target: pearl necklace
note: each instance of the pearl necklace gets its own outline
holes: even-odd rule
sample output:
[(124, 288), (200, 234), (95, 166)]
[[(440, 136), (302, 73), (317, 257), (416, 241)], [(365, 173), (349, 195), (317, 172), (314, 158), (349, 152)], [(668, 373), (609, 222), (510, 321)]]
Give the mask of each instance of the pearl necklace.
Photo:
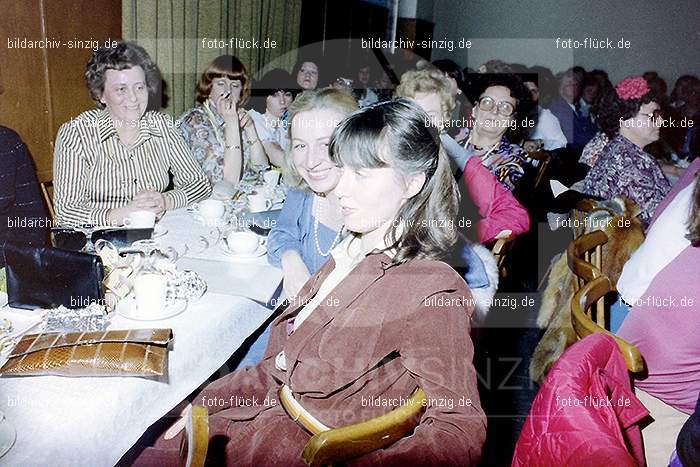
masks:
[(313, 230), (315, 245), (317, 252), (323, 257), (327, 257), (331, 252), (338, 242), (340, 238), (344, 225), (340, 229), (337, 233), (328, 251), (324, 253), (321, 248), (318, 235), (318, 231), (320, 214), (320, 195), (319, 198), (319, 202), (315, 204), (313, 208), (314, 222)]

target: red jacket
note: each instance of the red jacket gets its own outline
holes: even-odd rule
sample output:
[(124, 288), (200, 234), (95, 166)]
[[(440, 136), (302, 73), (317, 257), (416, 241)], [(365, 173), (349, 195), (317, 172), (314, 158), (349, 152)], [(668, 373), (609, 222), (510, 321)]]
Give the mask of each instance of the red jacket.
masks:
[(503, 230), (511, 230), (513, 236), (517, 236), (528, 231), (530, 227), (530, 220), (528, 212), (516, 199), (510, 191), (498, 182), (489, 169), (483, 166), (479, 157), (472, 157), (465, 164), (463, 177), (469, 193), (477, 208), (482, 219), (477, 222), (477, 229), (480, 243), (488, 243), (494, 240), (495, 236)]
[(606, 334), (598, 333), (589, 336), (570, 347), (553, 366), (535, 399), (517, 443), (512, 463), (512, 467), (557, 466), (646, 466), (639, 423), (649, 413), (632, 391), (630, 377), (623, 358), (614, 339)]

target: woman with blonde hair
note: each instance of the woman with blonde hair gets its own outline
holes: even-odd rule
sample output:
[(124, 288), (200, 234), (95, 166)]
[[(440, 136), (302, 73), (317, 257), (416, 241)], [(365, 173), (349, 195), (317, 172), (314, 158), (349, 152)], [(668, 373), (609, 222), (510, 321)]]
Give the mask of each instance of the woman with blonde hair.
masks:
[(289, 109), (289, 121), (291, 149), (286, 159), (285, 180), (292, 187), (288, 192), (284, 206), (277, 221), (268, 238), (268, 258), (270, 263), (283, 269), (284, 275), (284, 288), (288, 297), (293, 297), (307, 280), (326, 262), (333, 247), (341, 240), (343, 223), (338, 200), (333, 192), (341, 171), (329, 160), (328, 145), (333, 131), (340, 122), (358, 108), (355, 98), (331, 88), (317, 91), (309, 91), (299, 96)]

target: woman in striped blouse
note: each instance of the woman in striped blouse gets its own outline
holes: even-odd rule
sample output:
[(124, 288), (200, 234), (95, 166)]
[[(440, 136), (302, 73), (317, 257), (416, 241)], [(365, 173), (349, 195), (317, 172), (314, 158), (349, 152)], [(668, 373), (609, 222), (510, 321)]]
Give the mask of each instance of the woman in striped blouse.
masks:
[[(159, 76), (156, 68), (145, 50), (133, 43), (121, 42), (114, 48), (99, 48), (88, 63), (85, 76), (89, 90), (99, 108), (85, 112), (60, 127), (57, 137), (54, 158), (54, 181), (56, 217), (59, 224), (68, 226), (86, 224), (121, 225), (133, 211), (148, 210), (159, 216), (169, 209), (181, 208), (210, 194), (211, 186), (177, 130), (171, 117), (156, 111), (146, 112), (149, 94), (157, 88)], [(172, 174), (172, 189), (165, 191), (171, 184)]]

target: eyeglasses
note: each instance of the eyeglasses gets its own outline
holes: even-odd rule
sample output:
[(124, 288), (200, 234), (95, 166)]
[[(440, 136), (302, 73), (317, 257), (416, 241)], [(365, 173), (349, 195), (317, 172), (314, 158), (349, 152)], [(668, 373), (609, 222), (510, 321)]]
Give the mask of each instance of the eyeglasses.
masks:
[(644, 113), (640, 111), (639, 114), (641, 116), (645, 116), (650, 119), (654, 121), (663, 120), (665, 119), (665, 115), (663, 111), (661, 109), (657, 109), (650, 113)]
[(340, 77), (335, 80), (335, 84), (341, 86), (349, 87), (352, 88), (354, 83), (353, 79), (349, 79), (342, 77)]
[(515, 111), (515, 107), (512, 103), (505, 101), (501, 101), (497, 103), (494, 99), (488, 96), (483, 96), (485, 97), (480, 98), (478, 102), (479, 108), (485, 111), (490, 112), (495, 108), (497, 109), (497, 113), (505, 117), (511, 116)]

